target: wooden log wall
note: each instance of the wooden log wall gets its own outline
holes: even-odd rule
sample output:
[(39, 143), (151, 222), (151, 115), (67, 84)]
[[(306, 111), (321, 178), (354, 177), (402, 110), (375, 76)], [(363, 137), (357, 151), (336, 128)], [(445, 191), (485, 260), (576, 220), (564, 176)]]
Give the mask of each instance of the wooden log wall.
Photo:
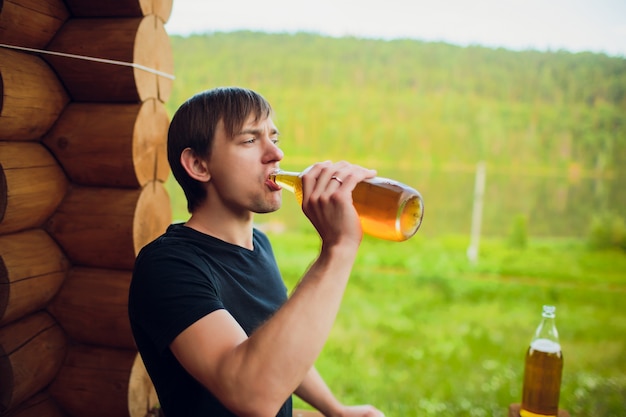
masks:
[(172, 8), (172, 0), (0, 0), (0, 415), (15, 417), (110, 417), (145, 417), (157, 402), (155, 392), (135, 347), (127, 316), (127, 293), (135, 257), (142, 246), (164, 231), (171, 221), (169, 198), (163, 184), (170, 173), (165, 151), (169, 119), (164, 106), (172, 88), (173, 60), (169, 39), (164, 27)]

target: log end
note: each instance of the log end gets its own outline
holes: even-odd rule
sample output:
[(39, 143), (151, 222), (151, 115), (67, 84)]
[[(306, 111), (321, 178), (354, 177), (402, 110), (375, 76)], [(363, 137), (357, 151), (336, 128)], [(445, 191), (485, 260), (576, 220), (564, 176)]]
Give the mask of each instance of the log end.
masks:
[(145, 367), (140, 355), (138, 354), (135, 359), (131, 372), (129, 381), (128, 404), (130, 417), (145, 417), (158, 406), (158, 398), (154, 387)]
[(160, 181), (164, 182), (169, 174), (169, 165), (167, 159), (167, 136), (169, 125), (169, 119), (164, 104), (158, 100), (152, 99), (143, 103), (136, 121), (133, 137), (133, 163), (135, 171), (135, 175), (140, 185), (143, 186), (152, 181)]
[(138, 200), (134, 218), (133, 231), (133, 236), (135, 255), (138, 254), (141, 248), (164, 232), (169, 224), (172, 222), (172, 213), (169, 196), (163, 184), (157, 181), (148, 184), (144, 187)]
[(138, 27), (134, 49), (134, 61), (141, 66), (134, 70), (135, 81), (142, 101), (152, 98), (156, 98), (162, 102), (166, 102), (169, 98), (172, 89), (174, 68), (173, 53), (169, 37), (161, 20), (152, 15), (144, 18)]
[(169, 19), (171, 15), (173, 6), (173, 0), (153, 0), (152, 13), (158, 17), (165, 24)]

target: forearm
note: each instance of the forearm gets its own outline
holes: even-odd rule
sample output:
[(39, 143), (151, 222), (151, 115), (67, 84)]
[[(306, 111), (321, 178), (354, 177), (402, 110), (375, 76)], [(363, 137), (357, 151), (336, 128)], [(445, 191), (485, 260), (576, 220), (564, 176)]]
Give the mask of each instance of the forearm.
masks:
[(335, 320), (351, 270), (357, 249), (337, 246), (330, 249), (324, 250), (306, 273), (290, 298), (276, 314), (228, 355), (221, 367), (225, 380), (238, 381), (231, 386), (238, 388), (232, 393), (239, 397), (243, 393), (243, 397), (248, 399), (257, 398), (260, 403), (279, 405), (302, 383), (321, 351)]
[(300, 385), (295, 392), (296, 395), (326, 416), (330, 416), (335, 415), (337, 410), (341, 407), (341, 403), (336, 399), (327, 385), (315, 367), (312, 367), (309, 371)]

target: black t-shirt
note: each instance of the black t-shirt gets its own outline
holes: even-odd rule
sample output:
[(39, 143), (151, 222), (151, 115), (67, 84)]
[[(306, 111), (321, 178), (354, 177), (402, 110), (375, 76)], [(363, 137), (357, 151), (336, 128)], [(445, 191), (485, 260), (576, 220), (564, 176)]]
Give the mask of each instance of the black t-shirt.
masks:
[[(129, 316), (134, 337), (139, 351), (156, 389), (163, 412), (167, 417), (192, 416), (234, 416), (212, 394), (185, 371), (169, 349), (170, 344), (182, 331), (201, 318), (218, 309), (226, 309), (237, 321), (248, 335), (271, 316), (287, 299), (287, 290), (280, 275), (269, 240), (256, 228), (253, 233), (254, 250), (249, 250), (201, 233), (181, 224), (170, 225), (165, 234), (143, 248), (137, 258), (130, 287), (129, 300)], [(282, 406), (278, 416), (292, 417), (291, 397)]]

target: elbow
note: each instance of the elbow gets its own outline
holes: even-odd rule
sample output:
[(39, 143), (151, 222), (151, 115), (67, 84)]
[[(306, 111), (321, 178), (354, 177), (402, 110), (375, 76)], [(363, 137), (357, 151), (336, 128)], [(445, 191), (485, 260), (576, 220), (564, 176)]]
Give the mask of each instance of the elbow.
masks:
[(283, 405), (288, 399), (292, 392), (285, 392), (285, 387), (280, 384), (272, 384), (263, 378), (246, 378), (244, 381), (240, 375), (230, 383), (224, 383), (229, 379), (222, 379), (222, 382), (213, 392), (223, 405), (236, 415), (240, 417), (275, 417)]
[(273, 372), (265, 372), (249, 365), (245, 367), (239, 366), (222, 367), (219, 376), (204, 384), (226, 408), (239, 417), (275, 417), (297, 387), (285, 382), (283, 377), (272, 376)]

